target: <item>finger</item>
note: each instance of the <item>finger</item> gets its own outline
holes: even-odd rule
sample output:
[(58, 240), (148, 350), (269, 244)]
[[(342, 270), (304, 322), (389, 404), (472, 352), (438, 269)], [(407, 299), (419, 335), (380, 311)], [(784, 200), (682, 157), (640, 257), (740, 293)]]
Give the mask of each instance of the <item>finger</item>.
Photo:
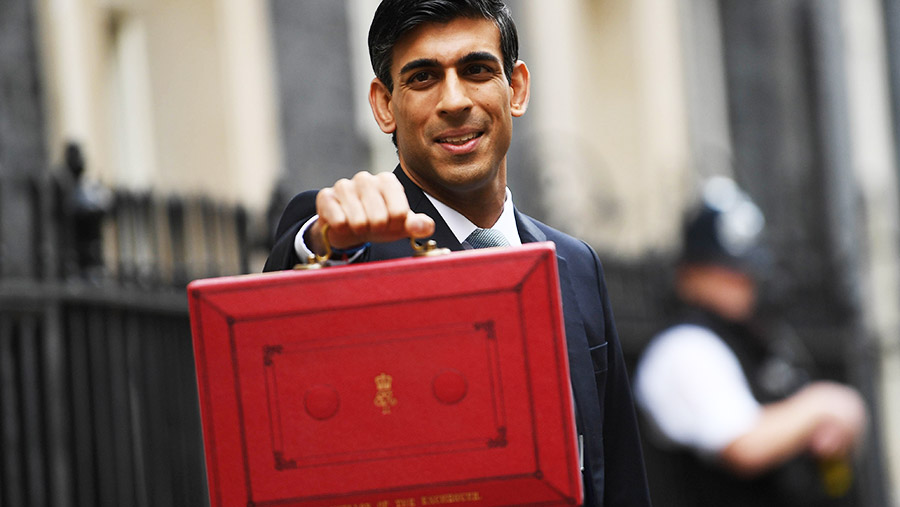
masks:
[(345, 235), (350, 231), (346, 226), (346, 218), (340, 203), (335, 196), (332, 188), (326, 188), (319, 192), (316, 199), (316, 210), (319, 217), (306, 233), (305, 239), (306, 243), (312, 251), (320, 255), (326, 252), (325, 241), (322, 236), (323, 227), (328, 226), (329, 228), (328, 234), (330, 243), (335, 236)]
[(389, 224), (388, 229), (400, 233), (405, 232), (405, 224), (407, 215), (410, 211), (408, 200), (404, 188), (394, 174), (390, 173), (380, 173), (378, 177), (387, 210)]
[(354, 236), (364, 237), (368, 229), (368, 218), (366, 214), (365, 209), (360, 199), (356, 183), (346, 179), (342, 179), (337, 181), (333, 187), (335, 195), (339, 203), (346, 218), (345, 222)]
[(319, 219), (323, 224), (329, 224), (330, 227), (336, 230), (345, 229), (347, 219), (342, 207), (332, 188), (326, 188), (319, 191), (316, 198), (316, 208)]
[(814, 455), (825, 458), (829, 458), (838, 455), (840, 452), (842, 447), (838, 436), (832, 433), (825, 435), (817, 435), (817, 436), (810, 446)]
[(324, 252), (324, 243), (322, 243), (320, 232), (323, 226), (328, 225), (328, 240), (332, 247), (342, 248), (363, 243), (365, 239), (360, 239), (350, 228), (344, 206), (333, 187), (329, 187), (319, 191), (316, 200), (318, 219), (314, 227), (315, 231), (310, 231), (310, 239), (316, 247), (315, 251), (320, 254)]
[(846, 454), (849, 450), (853, 441), (852, 434), (838, 422), (828, 422), (821, 425), (812, 436), (810, 443), (810, 449), (815, 455), (823, 457), (832, 457)]
[(380, 178), (368, 173), (360, 173), (354, 179), (354, 183), (367, 220), (367, 232), (371, 235), (376, 236), (385, 232), (389, 227), (389, 223), (390, 219), (386, 201)]

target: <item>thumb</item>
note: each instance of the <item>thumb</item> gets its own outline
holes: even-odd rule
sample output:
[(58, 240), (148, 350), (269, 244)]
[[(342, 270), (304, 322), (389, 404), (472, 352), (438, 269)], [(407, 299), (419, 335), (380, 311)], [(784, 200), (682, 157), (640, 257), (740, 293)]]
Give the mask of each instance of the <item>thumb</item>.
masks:
[(408, 235), (413, 238), (424, 238), (433, 235), (435, 228), (435, 224), (432, 218), (427, 215), (420, 213), (416, 213), (409, 211), (406, 218), (405, 225), (405, 229)]

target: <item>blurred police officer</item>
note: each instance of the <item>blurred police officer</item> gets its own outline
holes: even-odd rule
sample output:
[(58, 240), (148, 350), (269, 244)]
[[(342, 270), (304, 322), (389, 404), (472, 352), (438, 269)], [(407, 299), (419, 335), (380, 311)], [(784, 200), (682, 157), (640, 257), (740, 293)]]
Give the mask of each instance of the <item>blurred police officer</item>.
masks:
[(852, 478), (847, 459), (860, 442), (866, 420), (866, 411), (861, 396), (850, 387), (831, 382), (807, 382), (804, 373), (791, 364), (771, 337), (760, 333), (755, 323), (759, 277), (766, 272), (770, 261), (761, 240), (765, 220), (757, 207), (731, 180), (716, 177), (704, 186), (703, 203), (685, 225), (683, 252), (677, 268), (675, 286), (678, 308), (673, 325), (654, 337), (640, 359), (635, 374), (636, 400), (651, 428), (648, 467), (655, 506), (791, 506), (824, 505), (846, 493)]

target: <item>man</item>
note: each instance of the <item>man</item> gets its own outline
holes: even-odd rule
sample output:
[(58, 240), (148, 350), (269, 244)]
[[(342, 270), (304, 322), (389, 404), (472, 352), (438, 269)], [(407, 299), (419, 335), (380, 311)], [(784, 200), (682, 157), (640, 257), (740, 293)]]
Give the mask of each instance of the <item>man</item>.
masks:
[(631, 395), (599, 260), (590, 247), (516, 211), (506, 185), (507, 155), (512, 133), (512, 119), (525, 113), (529, 99), (530, 75), (525, 63), (517, 60), (518, 44), (515, 25), (506, 6), (500, 0), (384, 0), (376, 11), (369, 35), (369, 50), (376, 77), (370, 85), (369, 102), (380, 129), (394, 137), (400, 164), (392, 174), (357, 173), (351, 180), (341, 179), (329, 188), (297, 195), (287, 207), (276, 230), (277, 241), (264, 269), (288, 269), (312, 253), (323, 254), (322, 229), (327, 225), (327, 239), (344, 261), (357, 262), (411, 256), (410, 238), (433, 237), (440, 246), (455, 250), (481, 246), (476, 236), (493, 236), (496, 244), (519, 245), (526, 242), (549, 241), (556, 242), (577, 427), (582, 437), (586, 506), (639, 506), (650, 505)]
[(859, 445), (866, 419), (865, 408), (860, 395), (851, 388), (831, 382), (808, 382), (808, 374), (798, 367), (786, 344), (762, 333), (754, 321), (757, 296), (757, 276), (768, 264), (767, 253), (761, 243), (764, 221), (761, 211), (729, 180), (717, 177), (706, 185), (702, 209), (686, 224), (683, 251), (676, 276), (676, 289), (679, 307), (674, 324), (653, 339), (637, 365), (635, 387), (638, 404), (653, 426), (647, 457), (656, 506), (800, 506), (827, 505), (847, 494), (851, 478), (848, 462), (850, 453)]

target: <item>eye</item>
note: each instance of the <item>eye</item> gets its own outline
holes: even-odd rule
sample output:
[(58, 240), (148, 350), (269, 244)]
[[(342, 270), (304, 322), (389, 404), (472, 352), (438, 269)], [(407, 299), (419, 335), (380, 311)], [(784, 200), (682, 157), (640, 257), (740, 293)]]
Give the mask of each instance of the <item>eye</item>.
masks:
[(477, 63), (468, 66), (465, 70), (465, 74), (469, 76), (477, 79), (481, 78), (488, 79), (494, 75), (495, 71), (493, 68), (485, 64)]
[(429, 71), (419, 71), (409, 76), (406, 81), (406, 84), (412, 86), (421, 86), (426, 84), (430, 82), (433, 78), (433, 73)]

